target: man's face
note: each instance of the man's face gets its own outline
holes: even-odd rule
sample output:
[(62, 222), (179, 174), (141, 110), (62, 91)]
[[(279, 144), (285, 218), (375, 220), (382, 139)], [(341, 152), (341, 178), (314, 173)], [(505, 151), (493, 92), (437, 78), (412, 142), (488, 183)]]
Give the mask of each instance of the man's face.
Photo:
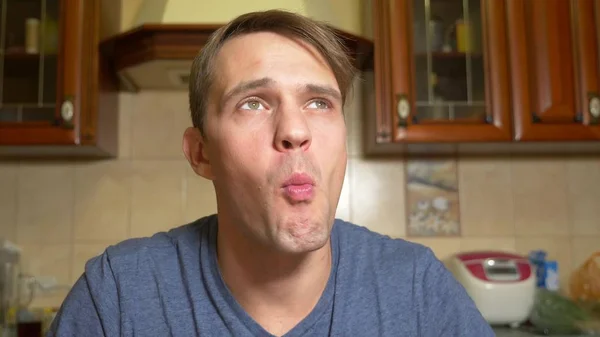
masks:
[(328, 242), (346, 169), (346, 130), (339, 87), (332, 71), (320, 54), (308, 44), (273, 33), (262, 32), (243, 35), (232, 39), (225, 43), (215, 59), (214, 80), (210, 95), (205, 125), (205, 138), (203, 148), (209, 163), (216, 191), (219, 213), (244, 235), (278, 251), (296, 253), (316, 250)]

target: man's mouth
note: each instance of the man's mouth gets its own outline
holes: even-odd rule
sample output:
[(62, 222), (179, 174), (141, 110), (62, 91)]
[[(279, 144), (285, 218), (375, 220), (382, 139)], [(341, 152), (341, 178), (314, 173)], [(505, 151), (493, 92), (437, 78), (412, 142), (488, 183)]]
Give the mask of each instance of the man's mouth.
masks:
[(315, 181), (310, 175), (302, 173), (294, 173), (283, 182), (282, 187), (285, 196), (290, 202), (295, 203), (309, 201), (314, 197), (314, 191)]

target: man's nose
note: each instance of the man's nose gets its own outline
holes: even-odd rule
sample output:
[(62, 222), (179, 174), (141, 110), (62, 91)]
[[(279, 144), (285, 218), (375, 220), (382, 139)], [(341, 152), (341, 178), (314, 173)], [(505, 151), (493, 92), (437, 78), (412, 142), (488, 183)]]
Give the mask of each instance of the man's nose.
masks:
[(298, 148), (305, 152), (310, 147), (312, 139), (310, 130), (307, 119), (303, 111), (298, 108), (281, 107), (278, 112), (275, 136), (275, 148), (281, 152), (296, 151)]

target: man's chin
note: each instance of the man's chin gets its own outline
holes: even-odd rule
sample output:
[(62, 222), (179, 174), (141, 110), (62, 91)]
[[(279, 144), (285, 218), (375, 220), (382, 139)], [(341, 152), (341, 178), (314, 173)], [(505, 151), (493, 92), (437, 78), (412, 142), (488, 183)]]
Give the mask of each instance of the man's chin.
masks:
[(297, 228), (289, 228), (290, 231), (286, 231), (283, 235), (278, 238), (278, 243), (279, 249), (287, 253), (298, 254), (307, 253), (319, 250), (329, 243), (330, 233), (329, 227), (324, 224), (313, 227), (308, 230), (304, 231)]

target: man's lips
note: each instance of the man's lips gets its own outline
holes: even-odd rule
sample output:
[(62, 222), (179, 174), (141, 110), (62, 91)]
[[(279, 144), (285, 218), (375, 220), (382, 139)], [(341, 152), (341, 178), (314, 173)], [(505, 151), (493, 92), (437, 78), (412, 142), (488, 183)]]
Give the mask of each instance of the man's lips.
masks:
[(289, 178), (284, 181), (283, 186), (284, 187), (291, 185), (315, 185), (314, 181), (310, 175), (302, 173), (293, 173)]
[(314, 195), (314, 187), (315, 183), (313, 178), (309, 175), (301, 173), (296, 173), (291, 175), (288, 179), (286, 179), (282, 185), (285, 197), (291, 202), (299, 202), (308, 201), (312, 199)]

